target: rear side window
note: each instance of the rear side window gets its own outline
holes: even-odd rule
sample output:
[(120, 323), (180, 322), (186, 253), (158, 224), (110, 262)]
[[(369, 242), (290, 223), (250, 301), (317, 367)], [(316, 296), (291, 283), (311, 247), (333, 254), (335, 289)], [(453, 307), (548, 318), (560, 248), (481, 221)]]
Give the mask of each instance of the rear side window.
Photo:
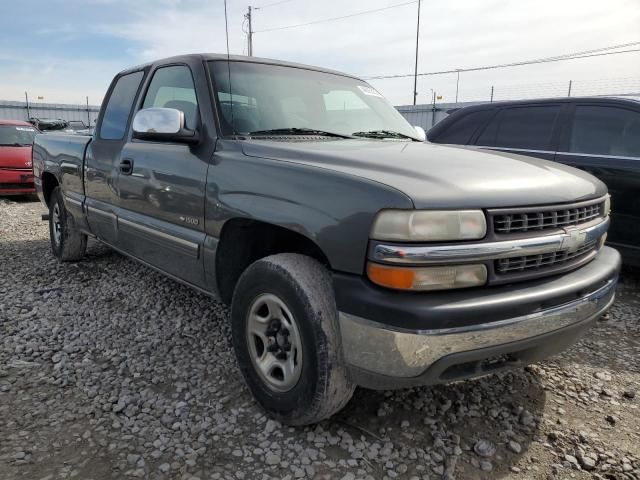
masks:
[(573, 153), (581, 153), (597, 155), (606, 155), (640, 157), (640, 112), (615, 107), (578, 105), (575, 110), (574, 120), (569, 145), (569, 151)]
[(184, 113), (185, 121), (185, 126), (190, 129), (195, 129), (198, 116), (198, 108), (194, 83), (189, 68), (183, 65), (178, 65), (159, 68), (154, 74), (143, 103), (143, 108), (158, 107), (178, 109)]
[(474, 134), (482, 126), (489, 116), (491, 112), (490, 110), (483, 110), (481, 111), (471, 112), (456, 121), (451, 125), (434, 140), (438, 143), (443, 143), (463, 145), (467, 144), (471, 139)]
[(99, 134), (100, 138), (108, 140), (119, 140), (123, 138), (127, 127), (128, 120), (133, 104), (135, 97), (143, 77), (142, 71), (121, 76), (118, 80), (108, 100), (104, 113)]
[(560, 111), (560, 105), (551, 105), (549, 106), (540, 106), (509, 108), (500, 111), (492, 120), (476, 142), (477, 145), (510, 148), (537, 150), (550, 150), (555, 123)]

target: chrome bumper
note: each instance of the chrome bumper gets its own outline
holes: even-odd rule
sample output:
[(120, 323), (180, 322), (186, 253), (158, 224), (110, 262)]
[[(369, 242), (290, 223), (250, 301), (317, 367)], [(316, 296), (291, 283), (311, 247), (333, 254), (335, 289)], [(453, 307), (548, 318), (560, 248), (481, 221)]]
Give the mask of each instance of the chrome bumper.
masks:
[(409, 378), (419, 376), (438, 360), (448, 355), (507, 344), (558, 331), (569, 326), (594, 319), (604, 313), (614, 300), (616, 280), (612, 279), (600, 288), (577, 300), (556, 307), (543, 310), (528, 315), (497, 321), (456, 328), (412, 331), (393, 330), (383, 325), (342, 312), (339, 315), (343, 347), (346, 362), (352, 366), (365, 371), (384, 376)]

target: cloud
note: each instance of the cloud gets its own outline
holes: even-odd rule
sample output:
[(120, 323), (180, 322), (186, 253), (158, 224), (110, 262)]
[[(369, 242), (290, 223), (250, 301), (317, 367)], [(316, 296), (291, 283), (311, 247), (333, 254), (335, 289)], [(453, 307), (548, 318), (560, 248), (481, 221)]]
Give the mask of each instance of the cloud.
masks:
[[(15, 90), (11, 85), (27, 85), (54, 92), (61, 98), (69, 94), (69, 102), (88, 91), (93, 96), (103, 91), (115, 72), (131, 65), (181, 53), (226, 52), (223, 0), (52, 0), (39, 7), (51, 16), (57, 12), (57, 19), (45, 15), (31, 20), (41, 48), (32, 48), (25, 63), (18, 60), (0, 65), (0, 98)], [(422, 72), (479, 66), (542, 57), (639, 40), (640, 9), (636, 0), (564, 0), (523, 0), (512, 2), (506, 0), (460, 1), (453, 2), (422, 2), (419, 67)], [(254, 37), (255, 55), (323, 66), (360, 75), (412, 73), (414, 64), (416, 3), (379, 12), (305, 27), (258, 33)], [(463, 99), (490, 94), (491, 85), (504, 92), (513, 85), (532, 86), (529, 91), (545, 93), (538, 84), (566, 85), (570, 79), (579, 82), (601, 78), (639, 76), (640, 53), (550, 64), (461, 74), (459, 95)], [(269, 8), (254, 10), (254, 27), (257, 31), (393, 5), (400, 0), (360, 0), (356, 2), (292, 0)], [(246, 54), (246, 38), (241, 28), (248, 1), (228, 0), (229, 40), (231, 53)], [(432, 88), (451, 101), (455, 96), (456, 74), (421, 78), (418, 83), (419, 102), (430, 102)], [(413, 78), (395, 80), (379, 80), (371, 82), (395, 104), (411, 103)], [(20, 51), (24, 39), (4, 38), (0, 44), (0, 55)], [(61, 38), (55, 50), (43, 44), (42, 37)], [(95, 37), (95, 46), (78, 51), (78, 44)], [(271, 0), (256, 0), (257, 6), (268, 4)]]

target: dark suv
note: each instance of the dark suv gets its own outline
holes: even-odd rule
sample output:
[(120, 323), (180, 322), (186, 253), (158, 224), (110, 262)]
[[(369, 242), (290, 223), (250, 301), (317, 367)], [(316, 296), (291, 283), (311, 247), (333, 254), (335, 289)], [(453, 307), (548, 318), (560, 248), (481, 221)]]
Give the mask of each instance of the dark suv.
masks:
[(534, 100), (485, 104), (459, 109), (431, 129), (427, 135), (429, 141), (435, 143), (469, 145), (506, 151), (561, 162), (587, 171), (605, 182), (612, 197), (612, 222), (607, 242), (619, 249), (626, 264), (640, 265), (640, 101), (629, 98), (601, 98), (573, 98)]

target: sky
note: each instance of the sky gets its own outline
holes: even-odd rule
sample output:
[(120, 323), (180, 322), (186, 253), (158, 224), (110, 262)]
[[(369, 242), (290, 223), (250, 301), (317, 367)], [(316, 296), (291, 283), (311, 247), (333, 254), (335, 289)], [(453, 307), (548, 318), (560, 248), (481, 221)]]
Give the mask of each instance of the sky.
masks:
[[(26, 90), (32, 102), (65, 103), (100, 103), (114, 73), (131, 66), (175, 54), (205, 52), (226, 53), (224, 10), (223, 0), (32, 0), (25, 2), (3, 0), (0, 21), (0, 100), (22, 100)], [(468, 0), (446, 1), (422, 0), (418, 72), (429, 72), (521, 61), (640, 41), (640, 0)], [(227, 0), (230, 53), (246, 54), (246, 37), (243, 31), (243, 18), (249, 4), (254, 6), (254, 55), (326, 67), (365, 77), (393, 74), (413, 74), (415, 58), (417, 3), (304, 27), (260, 32), (272, 28), (315, 21), (405, 3), (410, 0)], [(584, 94), (640, 92), (640, 52), (460, 74), (458, 93), (459, 101), (488, 99), (493, 85), (495, 99), (538, 96), (563, 95), (572, 80), (572, 94)], [(456, 73), (418, 78), (418, 103), (431, 103), (433, 90), (443, 103), (455, 101), (457, 77)], [(395, 105), (412, 104), (413, 77), (369, 81)]]

